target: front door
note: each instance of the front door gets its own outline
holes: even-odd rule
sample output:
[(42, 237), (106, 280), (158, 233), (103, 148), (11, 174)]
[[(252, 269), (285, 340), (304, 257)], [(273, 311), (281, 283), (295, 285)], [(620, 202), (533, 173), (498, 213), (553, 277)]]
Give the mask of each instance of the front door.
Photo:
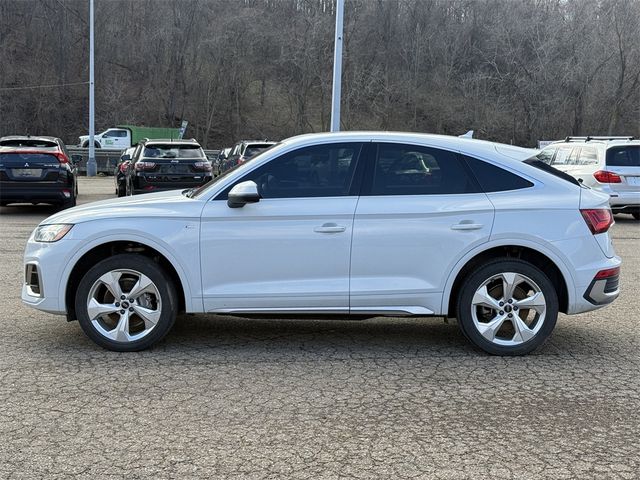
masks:
[(362, 145), (357, 142), (306, 147), (284, 154), (246, 174), (235, 183), (252, 180), (257, 184), (261, 198), (259, 202), (232, 209), (227, 204), (228, 188), (207, 204), (203, 211), (201, 223), (201, 263), (204, 307), (207, 312), (242, 312), (246, 313), (291, 312), (347, 313), (349, 306), (349, 270), (354, 211), (357, 203), (357, 187), (356, 165)]

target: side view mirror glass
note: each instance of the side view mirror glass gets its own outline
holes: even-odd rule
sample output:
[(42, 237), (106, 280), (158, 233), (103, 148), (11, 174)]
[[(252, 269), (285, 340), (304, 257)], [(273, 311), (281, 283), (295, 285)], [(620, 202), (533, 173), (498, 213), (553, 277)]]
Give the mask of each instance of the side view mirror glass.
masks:
[(229, 191), (227, 204), (231, 208), (240, 208), (249, 203), (255, 203), (260, 200), (260, 196), (258, 192), (258, 188), (256, 183), (252, 181), (245, 181), (236, 185)]

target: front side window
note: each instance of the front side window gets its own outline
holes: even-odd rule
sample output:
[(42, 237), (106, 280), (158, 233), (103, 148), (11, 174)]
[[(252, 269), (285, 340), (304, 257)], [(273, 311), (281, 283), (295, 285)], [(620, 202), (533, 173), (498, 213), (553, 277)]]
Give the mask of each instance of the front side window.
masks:
[[(307, 147), (290, 152), (272, 160), (241, 178), (237, 183), (252, 180), (258, 185), (258, 190), (262, 198), (293, 198), (347, 196), (350, 192), (356, 164), (361, 147), (360, 143), (342, 143)], [(231, 188), (227, 188), (219, 198), (225, 198)]]
[(379, 144), (373, 171), (370, 191), (370, 195), (427, 195), (475, 193), (479, 192), (479, 188), (465, 167), (462, 160), (454, 153), (449, 151), (413, 145), (397, 144)]

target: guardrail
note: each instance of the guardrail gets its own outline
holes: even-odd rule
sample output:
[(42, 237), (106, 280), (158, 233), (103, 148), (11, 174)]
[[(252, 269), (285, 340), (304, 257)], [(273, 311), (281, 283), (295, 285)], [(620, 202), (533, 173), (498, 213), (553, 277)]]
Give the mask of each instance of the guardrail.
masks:
[[(97, 173), (109, 175), (113, 175), (115, 169), (119, 162), (122, 151), (120, 150), (112, 150), (96, 148), (95, 150), (95, 154), (97, 166)], [(67, 146), (67, 149), (70, 155), (79, 155), (82, 159), (78, 166), (79, 173), (86, 173), (86, 168), (89, 149), (75, 146)], [(204, 150), (207, 158), (211, 159), (220, 151), (216, 150)]]

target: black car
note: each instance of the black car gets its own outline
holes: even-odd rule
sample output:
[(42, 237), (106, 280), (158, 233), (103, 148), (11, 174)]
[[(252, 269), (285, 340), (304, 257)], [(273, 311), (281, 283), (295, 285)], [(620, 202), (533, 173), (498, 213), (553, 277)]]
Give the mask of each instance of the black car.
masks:
[(78, 192), (77, 183), (77, 166), (67, 151), (65, 145), (59, 138), (44, 136), (8, 136), (0, 138), (0, 205), (5, 206), (11, 203), (30, 203), (34, 204), (43, 203), (58, 205), (64, 208), (75, 206)]
[(228, 155), (223, 164), (223, 171), (225, 171), (235, 167), (251, 159), (252, 157), (273, 146), (276, 142), (261, 140), (244, 140), (235, 144), (231, 151)]
[(114, 171), (115, 192), (118, 197), (124, 197), (126, 194), (126, 179), (127, 171), (131, 162), (132, 156), (135, 150), (134, 146), (123, 151), (119, 161)]
[(195, 139), (187, 140), (147, 140), (140, 141), (136, 148), (126, 173), (126, 194), (130, 195), (157, 191), (198, 187), (206, 183), (212, 179), (212, 167), (203, 150)]

